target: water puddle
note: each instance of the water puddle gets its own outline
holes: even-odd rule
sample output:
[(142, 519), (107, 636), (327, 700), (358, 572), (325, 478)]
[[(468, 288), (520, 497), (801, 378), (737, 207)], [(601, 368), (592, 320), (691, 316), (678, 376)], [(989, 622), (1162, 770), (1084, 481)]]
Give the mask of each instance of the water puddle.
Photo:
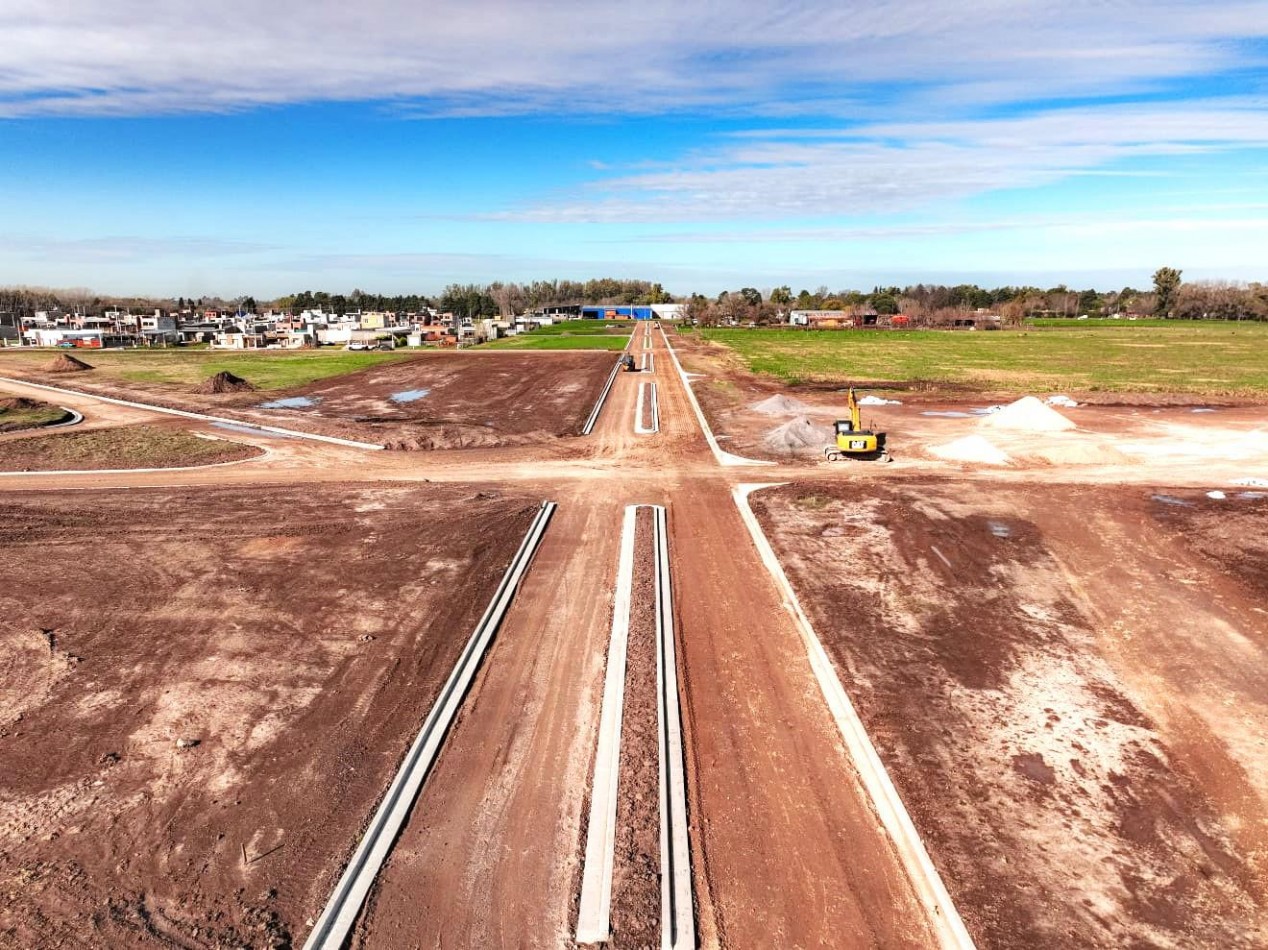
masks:
[(1199, 407), (1189, 410), (1193, 413), (1213, 413), (1217, 411), (1216, 409), (1207, 407)]
[(1193, 503), (1187, 500), (1179, 498), (1175, 496), (1164, 494), (1152, 494), (1152, 499), (1161, 503), (1174, 506), (1187, 507), (1193, 507)]
[(973, 415), (967, 412), (951, 410), (945, 411), (923, 411), (919, 414), (923, 416), (934, 417), (957, 418), (969, 418)]
[(281, 398), (259, 404), (258, 408), (271, 409), (296, 409), (313, 407), (320, 401), (320, 397), (296, 396)]
[(403, 391), (392, 394), (389, 398), (392, 402), (400, 404), (411, 403), (430, 395), (430, 389), (424, 388), (411, 390)]
[(1261, 492), (1255, 492), (1239, 492), (1236, 497), (1240, 499), (1251, 500), (1256, 500), (1268, 498), (1268, 494)]
[(1011, 537), (1011, 530), (1008, 525), (1001, 522), (993, 521), (988, 521), (988, 527), (994, 537), (1001, 538), (1007, 538)]

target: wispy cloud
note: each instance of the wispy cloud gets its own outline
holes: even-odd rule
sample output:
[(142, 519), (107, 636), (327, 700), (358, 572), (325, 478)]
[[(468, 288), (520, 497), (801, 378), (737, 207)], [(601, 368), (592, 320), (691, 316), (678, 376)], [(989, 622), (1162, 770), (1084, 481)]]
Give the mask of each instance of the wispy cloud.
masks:
[(1122, 160), (1268, 147), (1268, 112), (1249, 100), (1079, 107), (1000, 119), (856, 124), (836, 131), (767, 131), (694, 152), (661, 169), (596, 179), (582, 194), (558, 196), (494, 216), (502, 219), (547, 222), (653, 222), (838, 216), (895, 212), (996, 190), (1039, 186), (1079, 175), (1153, 176), (1161, 173), (1113, 166)]
[(0, 254), (20, 260), (37, 261), (53, 261), (71, 264), (132, 263), (150, 260), (216, 258), (253, 255), (270, 250), (268, 245), (208, 237), (178, 236), (159, 238), (121, 235), (78, 239), (59, 239), (31, 236), (7, 236), (0, 238)]
[(742, 109), (772, 114), (861, 108), (875, 83), (919, 83), (921, 102), (998, 102), (1143, 89), (1163, 81), (1262, 65), (1255, 41), (1268, 34), (1268, 10), (1260, 0), (1248, 2), (992, 0), (971, 4), (950, 0), (686, 3), (576, 0), (537, 4), (489, 0), (362, 0), (278, 0), (264, 5), (251, 0), (111, 0), (9, 0), (0, 13), (0, 113), (7, 116), (129, 114), (235, 110), (275, 103), (342, 100), (399, 100), (427, 113), (499, 114), (542, 110), (655, 112), (680, 108)]

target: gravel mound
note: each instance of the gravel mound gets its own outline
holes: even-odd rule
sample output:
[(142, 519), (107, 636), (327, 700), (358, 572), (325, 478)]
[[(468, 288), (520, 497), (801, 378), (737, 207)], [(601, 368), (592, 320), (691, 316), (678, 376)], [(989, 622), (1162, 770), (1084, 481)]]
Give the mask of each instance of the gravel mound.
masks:
[(256, 387), (247, 381), (227, 371), (221, 371), (210, 377), (197, 387), (194, 391), (199, 394), (218, 394), (256, 391)]
[(831, 426), (819, 425), (802, 415), (768, 431), (763, 440), (764, 447), (771, 452), (786, 454), (797, 454), (809, 452), (819, 452), (833, 441), (833, 430)]
[(801, 401), (781, 394), (771, 396), (766, 399), (754, 404), (750, 408), (754, 411), (765, 415), (780, 416), (787, 416), (804, 415), (814, 408)]
[(936, 456), (947, 460), (995, 465), (1005, 465), (1011, 462), (1010, 457), (987, 439), (980, 435), (971, 435), (946, 444), (930, 447), (929, 451)]
[(52, 373), (62, 373), (81, 372), (93, 369), (92, 366), (66, 353), (60, 353), (46, 367), (46, 371)]
[(1068, 430), (1077, 427), (1072, 421), (1034, 396), (1026, 396), (983, 418), (981, 424), (989, 427), (1029, 432), (1051, 432)]

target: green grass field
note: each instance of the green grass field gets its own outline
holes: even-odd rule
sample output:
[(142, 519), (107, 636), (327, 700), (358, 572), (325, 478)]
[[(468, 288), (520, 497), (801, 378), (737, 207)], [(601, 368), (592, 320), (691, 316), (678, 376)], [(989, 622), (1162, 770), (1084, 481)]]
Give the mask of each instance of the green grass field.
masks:
[(1268, 393), (1268, 323), (1172, 323), (1153, 325), (1110, 320), (1089, 328), (1086, 320), (1056, 329), (987, 332), (943, 331), (829, 331), (709, 329), (700, 331), (702, 338), (729, 346), (751, 371), (774, 376), (791, 383), (806, 382), (889, 381), (903, 383), (940, 383), (1017, 392), (1047, 390), (1198, 393), (1214, 395), (1254, 395)]
[(0, 392), (0, 433), (19, 431), (54, 424), (71, 418), (70, 413), (61, 407), (38, 401), (15, 397), (9, 397)]
[[(302, 386), (315, 381), (406, 357), (407, 353), (364, 352), (327, 349), (284, 351), (233, 352), (174, 348), (146, 350), (76, 350), (73, 355), (94, 367), (94, 372), (83, 375), (85, 382), (94, 378), (108, 378), (127, 382), (168, 384), (193, 387), (219, 371), (228, 371), (247, 380), (262, 390), (276, 390)], [(6, 375), (8, 368), (39, 371), (58, 355), (52, 350), (0, 349), (0, 375)], [(74, 385), (78, 373), (64, 377), (69, 385)]]
[(634, 325), (633, 321), (627, 320), (602, 320), (586, 319), (560, 322), (531, 331), (531, 336), (564, 335), (574, 336), (579, 335), (599, 335), (611, 333), (620, 333), (627, 336), (632, 332)]
[(558, 323), (526, 333), (484, 344), (483, 348), (495, 349), (564, 350), (591, 349), (610, 350), (621, 350), (626, 346), (633, 329), (632, 321), (577, 320)]

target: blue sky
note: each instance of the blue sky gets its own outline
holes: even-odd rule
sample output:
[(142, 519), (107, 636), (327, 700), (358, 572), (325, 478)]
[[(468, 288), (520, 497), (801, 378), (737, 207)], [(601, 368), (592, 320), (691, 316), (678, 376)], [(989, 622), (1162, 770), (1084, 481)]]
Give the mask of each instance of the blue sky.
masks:
[(1182, 267), (1189, 278), (1268, 280), (1268, 2), (1117, 1), (789, 3), (446, 2), (253, 0), (8, 0), (0, 15), (0, 284), (90, 287), (108, 293), (271, 296), (302, 289), (436, 292), (448, 282), (612, 275), (656, 279), (676, 293), (754, 286), (855, 287), (922, 281), (1144, 286), (1160, 264)]

